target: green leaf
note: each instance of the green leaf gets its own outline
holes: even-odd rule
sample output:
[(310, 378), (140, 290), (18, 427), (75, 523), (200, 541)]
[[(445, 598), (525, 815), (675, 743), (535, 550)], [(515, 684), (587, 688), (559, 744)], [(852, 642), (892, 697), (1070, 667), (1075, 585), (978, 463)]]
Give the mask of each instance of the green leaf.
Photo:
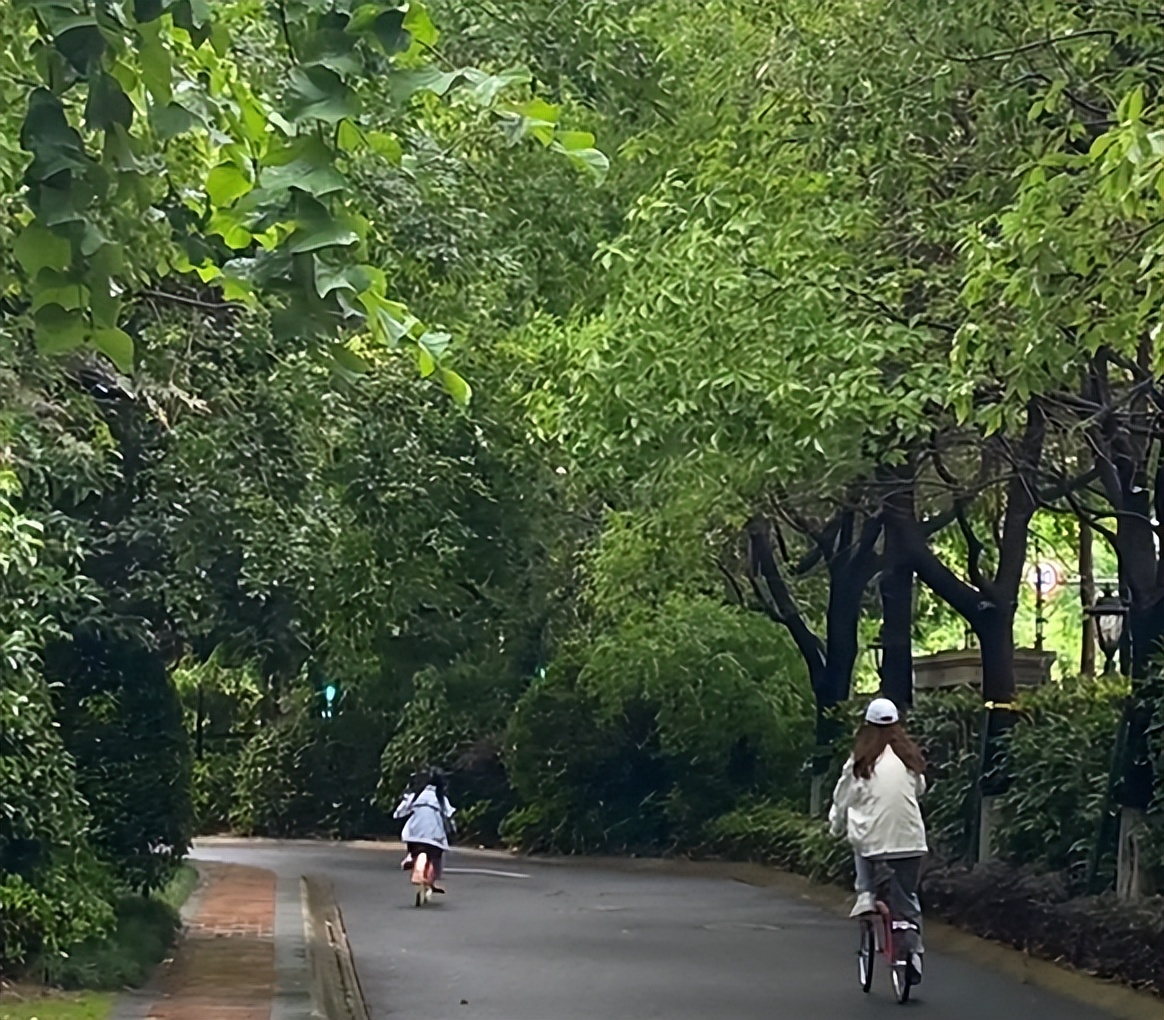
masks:
[(31, 279), (35, 280), (41, 269), (48, 268), (63, 271), (68, 267), (71, 257), (70, 245), (68, 241), (34, 222), (25, 227), (14, 243), (13, 252), (16, 259)]
[(131, 337), (124, 331), (115, 327), (95, 330), (90, 338), (93, 346), (107, 356), (120, 371), (127, 375), (132, 374), (134, 367), (134, 343)]
[(293, 123), (308, 120), (318, 120), (332, 124), (337, 123), (345, 118), (358, 116), (360, 109), (358, 98), (351, 88), (347, 86), (336, 72), (321, 65), (315, 64), (292, 69), (290, 76), (291, 83), (286, 93), (286, 108), (288, 117)]
[(492, 106), (503, 91), (514, 86), (530, 84), (532, 78), (530, 72), (525, 67), (515, 67), (492, 76), (475, 68), (465, 69), (464, 74), (468, 87), (465, 93), (480, 105), (486, 107)]
[(134, 17), (139, 26), (155, 21), (161, 17), (165, 8), (164, 0), (134, 0)]
[(187, 32), (195, 48), (199, 47), (210, 37), (211, 29), (210, 25), (211, 11), (207, 0), (178, 0), (171, 8), (173, 22), (175, 26)]
[(89, 89), (85, 112), (86, 125), (90, 130), (103, 131), (118, 124), (128, 130), (131, 126), (134, 112), (132, 103), (119, 82), (110, 75), (103, 73), (90, 77)]
[(445, 353), (451, 342), (451, 336), (446, 332), (426, 331), (416, 340), (420, 347), (429, 352), (433, 358), (438, 359)]
[(251, 190), (252, 185), (245, 174), (234, 163), (223, 163), (213, 168), (209, 173), (206, 184), (207, 194), (214, 205), (221, 207), (230, 206), (239, 198)]
[(371, 291), (360, 294), (359, 299), (367, 314), (370, 328), (377, 339), (390, 346), (394, 346), (407, 336), (417, 321), (404, 305), (389, 300)]
[(417, 43), (426, 48), (434, 46), (439, 38), (439, 33), (432, 21), (424, 5), (416, 0), (411, 0), (406, 14), (403, 21), (403, 26)]
[(27, 114), (21, 128), (20, 145), (34, 155), (33, 163), (25, 170), (25, 179), (28, 183), (49, 181), (64, 171), (88, 171), (92, 163), (79, 134), (69, 123), (59, 98), (45, 89), (36, 89), (30, 98)]
[(435, 67), (430, 66), (411, 70), (394, 72), (389, 77), (390, 88), (393, 95), (398, 101), (404, 101), (420, 91), (428, 91), (440, 96), (445, 95), (462, 76), (462, 70), (442, 71)]
[(531, 120), (547, 123), (556, 124), (560, 116), (560, 108), (541, 99), (535, 98), (514, 108), (516, 113)]
[(331, 346), (331, 353), (337, 364), (346, 371), (356, 375), (366, 374), (370, 367), (364, 359), (349, 348), (343, 345), (338, 344)]
[(264, 190), (277, 192), (295, 188), (317, 197), (322, 197), (345, 190), (348, 186), (348, 181), (333, 165), (331, 152), (319, 139), (312, 135), (304, 138), (272, 158), (276, 165), (266, 165), (261, 172), (260, 184)]
[(86, 330), (84, 318), (79, 311), (65, 309), (58, 305), (47, 305), (36, 312), (34, 316), (35, 334), (37, 347), (40, 352), (47, 355), (60, 353), (77, 348), (83, 343)]
[(336, 134), (336, 145), (342, 151), (349, 154), (359, 152), (366, 147), (365, 137), (360, 128), (349, 119), (344, 119), (338, 126)]
[(471, 402), (472, 392), (470, 385), (458, 374), (450, 369), (442, 368), (440, 372), (441, 381), (445, 389), (458, 405), (466, 406)]
[(113, 294), (108, 276), (90, 274), (90, 315), (95, 327), (116, 327), (121, 309), (121, 299)]
[(576, 151), (595, 147), (596, 141), (595, 137), (591, 132), (558, 130), (554, 138), (563, 151)]
[(152, 107), (150, 111), (150, 122), (155, 132), (161, 140), (168, 140), (188, 132), (201, 126), (201, 120), (194, 114), (182, 106), (174, 102)]
[(576, 167), (590, 174), (600, 184), (606, 177), (609, 171), (609, 158), (597, 148), (590, 148), (571, 150), (561, 149)]
[(1132, 122), (1139, 120), (1142, 113), (1144, 100), (1144, 92), (1143, 85), (1137, 85), (1124, 99), (1121, 105), (1124, 105), (1123, 118)]
[(353, 223), (348, 217), (337, 218), (327, 214), (314, 216), (300, 221), (299, 225), (287, 241), (287, 249), (293, 254), (301, 254), (316, 251), (324, 248), (351, 245), (360, 241), (360, 236)]
[(403, 148), (397, 137), (391, 134), (380, 131), (367, 131), (366, 135), (369, 146), (376, 153), (396, 165), (400, 165), (403, 155)]
[(87, 75), (93, 67), (99, 64), (106, 47), (106, 41), (95, 18), (88, 16), (69, 18), (61, 27), (57, 27), (54, 36), (54, 44), (56, 48), (75, 70), (82, 75)]
[(410, 47), (412, 38), (409, 32), (404, 28), (405, 12), (398, 10), (390, 10), (381, 14), (372, 22), (371, 29), (381, 47), (389, 57), (406, 50)]
[(361, 267), (345, 264), (333, 264), (317, 257), (315, 265), (314, 275), (316, 292), (321, 299), (336, 291), (348, 291), (356, 295), (366, 290), (370, 282), (367, 274)]
[(44, 268), (37, 274), (32, 293), (32, 307), (33, 313), (43, 306), (56, 305), (68, 310), (81, 309), (87, 305), (89, 298), (88, 290), (78, 278), (51, 268)]
[(422, 347), (417, 352), (419, 372), (422, 378), (428, 378), (432, 376), (436, 369), (436, 363), (432, 355)]
[(559, 108), (540, 99), (536, 99), (512, 108), (510, 112), (515, 115), (507, 127), (506, 132), (511, 144), (519, 140), (527, 134), (532, 134), (542, 145), (549, 146), (554, 142), (555, 127), (560, 114)]
[(160, 103), (169, 103), (172, 98), (172, 67), (169, 49), (162, 43), (158, 26), (151, 24), (142, 26), (138, 29), (142, 42), (139, 48), (139, 59), (142, 70), (142, 80), (150, 94)]
[(219, 235), (227, 246), (236, 251), (248, 248), (253, 242), (253, 235), (244, 222), (242, 214), (236, 209), (226, 209), (220, 208), (214, 212), (207, 222), (205, 230), (207, 234), (212, 236)]

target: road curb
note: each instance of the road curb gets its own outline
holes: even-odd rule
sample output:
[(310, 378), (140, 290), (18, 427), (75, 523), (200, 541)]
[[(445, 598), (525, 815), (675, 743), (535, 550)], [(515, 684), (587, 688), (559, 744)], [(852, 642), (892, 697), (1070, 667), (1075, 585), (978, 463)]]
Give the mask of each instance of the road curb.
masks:
[(370, 1020), (341, 913), (330, 881), (316, 876), (305, 876), (300, 879), (307, 950), (313, 997), (327, 1020)]

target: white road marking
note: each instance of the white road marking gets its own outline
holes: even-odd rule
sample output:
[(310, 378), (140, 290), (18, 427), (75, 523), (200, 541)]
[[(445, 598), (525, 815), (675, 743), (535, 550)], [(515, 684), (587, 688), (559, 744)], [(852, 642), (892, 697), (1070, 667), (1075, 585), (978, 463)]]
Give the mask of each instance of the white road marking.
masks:
[(468, 868), (446, 867), (443, 869), (446, 874), (473, 874), (515, 879), (528, 879), (530, 876), (526, 874), (479, 868)]

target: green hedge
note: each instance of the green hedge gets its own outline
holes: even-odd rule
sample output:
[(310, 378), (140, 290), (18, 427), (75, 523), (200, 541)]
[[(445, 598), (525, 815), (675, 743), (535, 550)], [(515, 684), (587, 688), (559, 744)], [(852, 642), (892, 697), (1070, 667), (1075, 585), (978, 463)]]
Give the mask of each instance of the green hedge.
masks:
[(741, 807), (714, 820), (706, 826), (701, 851), (721, 856), (767, 863), (821, 882), (848, 884), (853, 880), (852, 850), (846, 842), (830, 835), (826, 821), (811, 818), (790, 806), (766, 802), (756, 802)]
[(114, 919), (109, 901), (113, 883), (108, 868), (99, 862), (88, 839), (88, 809), (77, 791), (74, 764), (63, 745), (46, 683), (31, 670), (12, 670), (0, 661), (0, 970), (7, 973), (37, 953), (52, 953), (85, 938), (105, 933)]
[(520, 803), (501, 828), (508, 842), (528, 848), (577, 852), (623, 850), (648, 852), (695, 845), (707, 820), (733, 808), (743, 800), (775, 791), (792, 802), (805, 796), (803, 765), (812, 743), (812, 705), (801, 667), (784, 631), (762, 617), (707, 600), (675, 598), (651, 614), (630, 620), (574, 656), (558, 656), (545, 677), (534, 682), (517, 704), (506, 735), (505, 765)]
[(57, 712), (64, 742), (77, 764), (78, 786), (92, 813), (92, 838), (95, 848), (112, 865), (120, 881), (133, 890), (147, 892), (165, 885), (183, 860), (194, 832), (190, 795), (190, 752), (179, 699), (161, 658), (139, 639), (109, 634), (92, 628), (74, 633), (70, 640), (52, 643), (45, 651), (46, 674), (56, 682)]
[(194, 760), (193, 767), (191, 796), (195, 822), (195, 831), (201, 834), (211, 834), (229, 830), (235, 790), (242, 759), (242, 751), (231, 752), (217, 751), (204, 753), (203, 758)]
[(343, 710), (330, 720), (314, 716), (305, 707), (262, 729), (246, 746), (239, 761), (230, 819), (233, 829), (241, 834), (287, 838), (321, 835), (336, 838), (352, 838), (386, 833), (387, 820), (375, 801), (384, 728), (379, 720), (354, 710)]

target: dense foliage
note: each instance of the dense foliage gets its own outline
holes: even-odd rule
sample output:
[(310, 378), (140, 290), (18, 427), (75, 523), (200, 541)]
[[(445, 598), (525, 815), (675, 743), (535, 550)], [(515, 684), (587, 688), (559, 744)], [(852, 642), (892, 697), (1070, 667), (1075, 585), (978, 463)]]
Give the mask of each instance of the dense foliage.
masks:
[(703, 600), (671, 600), (655, 611), (631, 620), (583, 651), (558, 658), (544, 677), (531, 685), (516, 706), (506, 737), (506, 769), (522, 806), (502, 826), (506, 837), (529, 847), (575, 851), (606, 849), (658, 850), (691, 843), (706, 819), (731, 808), (743, 797), (776, 789), (794, 803), (804, 791), (800, 769), (811, 743), (809, 703), (787, 641), (764, 621)]
[[(911, 654), (972, 642), (981, 654), (982, 688), (919, 698), (910, 721), (931, 760), (930, 834), (941, 858), (972, 858), (984, 793), (996, 793), (996, 852), (1009, 863), (1061, 874), (1062, 896), (1115, 883), (1117, 829), (1140, 864), (1120, 892), (1144, 893), (1164, 862), (1164, 552), (1164, 366), (1159, 325), (1164, 261), (1164, 162), (1158, 8), (1145, 1), (975, 0), (536, 0), (515, 4), (411, 0), (15, 0), (0, 9), (0, 966), (100, 939), (126, 893), (164, 886), (196, 831), (381, 836), (406, 778), (423, 763), (448, 768), (465, 837), (551, 850), (745, 853), (834, 880), (846, 873), (846, 854), (805, 811), (837, 766), (859, 689), (913, 702)], [(1078, 609), (1108, 579), (1127, 605), (1121, 680), (1074, 676), (1087, 659)], [(1016, 695), (1014, 645), (1043, 638), (1061, 654), (1054, 685)], [(1033, 558), (1052, 555), (1077, 579), (1046, 604), (1026, 583)]]

